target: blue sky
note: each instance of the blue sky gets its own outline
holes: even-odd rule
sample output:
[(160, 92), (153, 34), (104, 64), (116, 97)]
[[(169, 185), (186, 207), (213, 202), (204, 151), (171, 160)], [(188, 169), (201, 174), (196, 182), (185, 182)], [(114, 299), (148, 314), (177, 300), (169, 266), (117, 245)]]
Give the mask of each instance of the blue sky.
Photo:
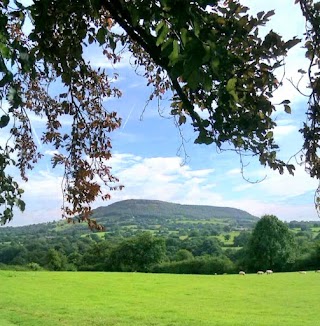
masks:
[[(115, 109), (124, 120), (121, 129), (111, 134), (114, 149), (112, 158), (109, 163), (112, 167), (114, 173), (125, 187), (122, 191), (112, 192), (112, 199), (108, 202), (96, 201), (94, 208), (124, 199), (138, 198), (163, 200), (186, 204), (201, 204), (241, 208), (257, 216), (265, 214), (274, 214), (283, 220), (313, 220), (318, 218), (313, 203), (314, 192), (319, 182), (308, 177), (303, 168), (298, 166), (295, 177), (286, 174), (282, 176), (259, 165), (256, 158), (247, 159), (244, 174), (250, 181), (265, 180), (254, 184), (245, 181), (240, 172), (240, 159), (234, 152), (218, 152), (214, 146), (198, 145), (192, 144), (195, 137), (191, 126), (187, 125), (183, 126), (181, 131), (184, 136), (187, 157), (178, 153), (181, 142), (180, 133), (169, 114), (169, 101), (152, 102), (143, 110), (151, 90), (146, 87), (146, 81), (135, 73), (130, 64), (130, 58), (127, 53), (120, 64), (113, 67), (120, 76), (115, 85), (123, 91), (122, 99), (108, 99), (104, 106), (110, 111)], [(42, 147), (45, 157), (29, 175), (29, 182), (21, 185), (25, 190), (24, 199), (28, 205), (23, 215), (18, 211), (11, 225), (31, 224), (60, 218), (62, 199), (60, 185), (63, 172), (58, 169), (52, 170), (50, 166), (52, 148)], [(274, 102), (278, 103), (287, 98), (292, 101), (292, 115), (285, 114), (282, 107), (274, 116), (279, 124), (274, 132), (281, 149), (280, 157), (285, 160), (301, 148), (302, 139), (298, 131), (304, 121), (305, 99), (299, 95), (289, 83), (285, 82), (281, 90), (275, 95)], [(265, 30), (272, 29), (287, 38), (297, 35), (302, 36), (304, 25), (298, 6), (293, 4), (294, 0), (268, 1), (257, 1), (242, 0), (241, 2), (252, 8), (252, 12), (276, 10), (276, 14)], [(297, 69), (306, 67), (308, 63), (304, 58), (304, 53), (298, 44), (297, 49), (291, 51), (287, 60), (286, 77), (298, 80)], [(97, 55), (96, 49), (89, 48), (86, 55), (93, 65), (105, 67), (112, 74), (112, 66), (101, 56)], [(44, 122), (33, 116), (32, 123), (36, 138), (41, 136)]]

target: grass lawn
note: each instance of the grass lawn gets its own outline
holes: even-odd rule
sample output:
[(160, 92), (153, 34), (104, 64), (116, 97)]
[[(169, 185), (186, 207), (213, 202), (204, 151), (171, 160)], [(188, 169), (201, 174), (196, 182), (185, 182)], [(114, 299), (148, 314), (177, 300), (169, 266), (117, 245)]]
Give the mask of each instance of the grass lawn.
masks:
[(56, 325), (99, 325), (104, 326), (119, 325), (136, 326), (134, 325), (201, 326), (312, 326), (319, 325), (319, 316), (320, 274), (312, 272), (305, 274), (293, 273), (266, 275), (228, 275), (208, 276), (126, 273), (66, 272), (24, 272), (0, 271), (0, 326), (10, 325), (29, 326), (43, 325), (47, 326)]

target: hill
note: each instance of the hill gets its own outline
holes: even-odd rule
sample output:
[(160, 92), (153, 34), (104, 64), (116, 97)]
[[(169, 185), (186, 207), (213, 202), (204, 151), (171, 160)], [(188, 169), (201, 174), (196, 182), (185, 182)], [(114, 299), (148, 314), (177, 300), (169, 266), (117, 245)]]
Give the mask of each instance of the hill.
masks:
[[(139, 230), (158, 230), (161, 234), (169, 232), (181, 232), (184, 230), (214, 229), (220, 233), (225, 227), (231, 230), (251, 229), (258, 219), (258, 218), (243, 210), (227, 207), (221, 207), (198, 205), (185, 205), (155, 200), (138, 200), (132, 199), (117, 202), (103, 207), (99, 207), (93, 210), (92, 217), (107, 227), (108, 232), (113, 232), (121, 230), (126, 232), (133, 233)], [(31, 234), (67, 234), (78, 235), (90, 232), (85, 224), (70, 225), (63, 221), (44, 223), (20, 227), (0, 227), (0, 240), (5, 233), (8, 237)]]
[(259, 219), (245, 211), (239, 209), (227, 207), (206, 206), (202, 205), (185, 205), (161, 201), (155, 200), (142, 200), (132, 199), (117, 202), (104, 207), (99, 207), (93, 211), (93, 218), (96, 218), (98, 222), (108, 224), (116, 222), (135, 221), (142, 220), (151, 224), (162, 224), (159, 222), (190, 221), (196, 222), (205, 221), (215, 221), (220, 220), (220, 222), (236, 223), (243, 226), (247, 225), (251, 226)]

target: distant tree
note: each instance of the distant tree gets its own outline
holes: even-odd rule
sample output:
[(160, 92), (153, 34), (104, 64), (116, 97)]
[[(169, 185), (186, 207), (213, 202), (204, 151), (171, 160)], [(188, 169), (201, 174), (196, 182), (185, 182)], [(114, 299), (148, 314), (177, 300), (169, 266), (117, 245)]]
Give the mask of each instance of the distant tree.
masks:
[(76, 256), (75, 257), (75, 265), (79, 267), (79, 269), (84, 270), (97, 270), (101, 271), (110, 269), (108, 262), (112, 251), (116, 245), (117, 242), (115, 238), (113, 242), (107, 241), (103, 241), (95, 242), (91, 243), (90, 247), (85, 251), (81, 258)]
[(225, 256), (214, 257), (208, 256), (203, 256), (193, 258), (195, 259), (160, 263), (154, 266), (152, 271), (159, 273), (164, 273), (187, 274), (212, 274), (219, 273), (217, 274), (228, 273), (233, 273), (235, 270), (235, 266), (230, 259)]
[(30, 270), (35, 271), (39, 271), (44, 269), (39, 265), (40, 264), (34, 262), (31, 262), (27, 264), (27, 266)]
[(65, 270), (67, 266), (67, 258), (65, 255), (58, 251), (54, 249), (49, 249), (46, 259), (46, 266), (49, 270), (60, 271)]
[(164, 239), (154, 237), (150, 232), (145, 232), (137, 236), (123, 241), (111, 252), (110, 257), (111, 263), (114, 270), (121, 271), (148, 271), (152, 265), (159, 263), (165, 258), (166, 249), (165, 248), (165, 243)]
[(98, 242), (100, 242), (102, 240), (100, 236), (98, 234), (94, 233), (90, 235), (90, 237), (93, 241)]
[(225, 240), (228, 241), (229, 241), (231, 237), (230, 234), (225, 234), (224, 237)]
[(189, 237), (199, 237), (200, 233), (198, 230), (194, 229), (189, 233)]
[(239, 235), (234, 238), (234, 246), (237, 247), (241, 247), (246, 246), (250, 238), (251, 234), (251, 232), (247, 231), (241, 231)]
[(300, 250), (300, 246), (299, 249), (299, 254), (297, 259), (293, 267), (293, 270), (319, 270), (320, 268), (320, 241), (316, 242), (305, 244), (305, 248), (308, 244), (308, 246), (307, 250)]
[(226, 225), (223, 227), (223, 231), (226, 232), (230, 232), (231, 230), (231, 229), (230, 225)]
[(218, 255), (222, 254), (222, 249), (219, 241), (215, 238), (205, 238), (200, 240), (200, 239), (196, 242), (191, 242), (190, 244), (193, 248), (192, 252), (195, 256), (212, 255)]
[(9, 246), (5, 246), (0, 247), (0, 263), (9, 264), (23, 251), (23, 246), (16, 244)]
[(286, 224), (280, 221), (276, 216), (270, 215), (264, 215), (257, 223), (250, 238), (247, 249), (247, 263), (249, 268), (254, 271), (257, 270), (262, 270), (271, 269), (279, 271), (284, 269), (287, 264), (294, 262), (295, 252), (295, 245), (293, 236)]
[(194, 257), (192, 253), (188, 250), (184, 249), (180, 249), (180, 251), (179, 249), (175, 256), (175, 261), (192, 260)]

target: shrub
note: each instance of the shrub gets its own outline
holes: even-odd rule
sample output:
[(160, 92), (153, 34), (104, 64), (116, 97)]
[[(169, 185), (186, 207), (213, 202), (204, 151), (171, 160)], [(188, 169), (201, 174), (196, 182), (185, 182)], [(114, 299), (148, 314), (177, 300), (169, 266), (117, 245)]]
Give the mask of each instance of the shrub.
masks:
[(40, 264), (34, 262), (31, 262), (26, 265), (28, 269), (32, 270), (33, 271), (39, 271), (44, 269), (39, 265)]
[(213, 274), (234, 273), (236, 268), (232, 261), (226, 257), (209, 257), (206, 256), (202, 257), (197, 257), (193, 259), (159, 264), (153, 267), (152, 272), (161, 273), (186, 274)]

